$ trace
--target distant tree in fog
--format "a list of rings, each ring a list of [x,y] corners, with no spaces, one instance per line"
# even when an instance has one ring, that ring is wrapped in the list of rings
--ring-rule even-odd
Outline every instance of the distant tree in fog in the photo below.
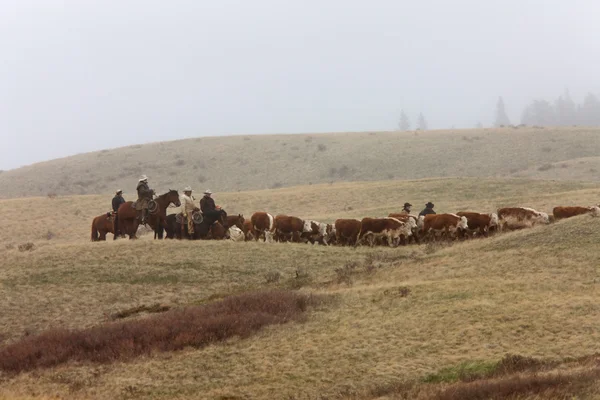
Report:
[[[477,122],[477,125],[476,123],[475,128],[480,129],[484,128],[483,127],[483,124],[481,122]]]
[[[401,112],[399,124],[399,127],[401,131],[409,131],[410,129],[410,121],[403,109]]]
[[[545,100],[534,100],[531,104],[526,107],[522,114],[521,123],[528,125],[552,126],[556,124],[556,119],[555,110],[549,102]]]
[[[574,102],[571,98],[568,89],[555,101],[554,107],[555,111],[556,125],[563,126],[569,126],[573,125],[577,123],[577,108]]]
[[[589,92],[586,96],[582,105],[578,107],[577,114],[577,120],[578,124],[586,126],[600,126],[600,102],[596,96]]]
[[[421,113],[420,112],[418,119],[418,129],[423,131],[428,129],[427,123],[425,118],[423,114]]]
[[[510,125],[510,121],[506,113],[505,108],[505,106],[502,97],[499,97],[496,108],[496,114],[494,126],[497,127]]]

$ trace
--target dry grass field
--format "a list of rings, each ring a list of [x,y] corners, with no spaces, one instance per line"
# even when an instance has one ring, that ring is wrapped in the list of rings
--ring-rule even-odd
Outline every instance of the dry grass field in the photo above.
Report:
[[[104,150],[36,164],[0,173],[0,198],[39,196],[55,193],[60,195],[112,193],[119,188],[132,195],[140,173],[148,175],[152,187],[159,191],[190,185],[197,189],[209,188],[218,192],[230,192],[344,181],[370,181],[418,179],[430,177],[516,177],[540,179],[599,181],[600,128],[505,128],[495,129],[445,130],[421,132],[379,132],[208,137],[156,143]]]
[[[489,391],[501,398],[600,398],[597,361],[600,338],[600,219],[584,216],[528,230],[445,246],[427,245],[393,248],[348,248],[287,244],[155,241],[147,234],[137,241],[88,242],[90,218],[106,210],[111,196],[91,195],[0,200],[0,296],[3,306],[0,316],[0,345],[8,346],[51,328],[85,329],[106,324],[115,313],[143,305],[161,304],[176,308],[209,304],[232,295],[266,289],[278,289],[322,296],[324,301],[307,309],[305,320],[264,327],[248,338],[235,337],[198,348],[153,353],[127,361],[100,363],[79,361],[13,375],[0,371],[0,399],[51,398],[96,399],[162,399],[185,398],[220,399],[494,398]],[[405,200],[419,206],[431,199],[441,213],[467,209],[491,211],[501,206],[529,206],[549,213],[554,205],[597,205],[600,191],[595,183],[517,179],[440,178],[405,181],[335,183],[268,190],[216,194],[217,202],[230,212],[249,213],[261,209],[329,221],[339,217],[381,216],[398,209]],[[31,251],[19,251],[19,244],[33,242]],[[130,320],[151,318],[141,313]],[[507,352],[525,357],[506,357]]]

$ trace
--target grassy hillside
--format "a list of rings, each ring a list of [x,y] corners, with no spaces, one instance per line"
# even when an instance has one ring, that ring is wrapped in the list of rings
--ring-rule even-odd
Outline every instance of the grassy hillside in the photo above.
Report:
[[[584,216],[551,225],[450,246],[410,246],[394,249],[361,247],[357,249],[288,244],[168,241],[141,240],[91,243],[87,241],[89,215],[101,211],[106,199],[99,196],[79,196],[53,199],[0,200],[0,215],[6,223],[0,226],[0,298],[5,299],[0,319],[0,343],[13,343],[21,337],[53,327],[84,328],[104,323],[110,314],[139,305],[159,303],[175,307],[210,302],[231,294],[267,288],[284,288],[324,295],[330,300],[308,312],[306,321],[264,328],[252,337],[171,353],[160,353],[117,364],[72,363],[10,377],[0,372],[0,398],[45,398],[55,396],[74,398],[205,398],[209,399],[282,398],[430,398],[456,379],[454,372],[466,365],[473,371],[485,373],[508,352],[556,363],[597,352],[600,328],[600,256],[596,249],[600,236],[600,219]],[[521,180],[434,179],[408,182],[346,183],[224,194],[218,202],[245,214],[258,208],[329,220],[339,216],[383,215],[407,199],[417,205],[433,198],[441,211],[464,209],[488,210],[503,205],[528,205],[548,211],[555,204],[593,204],[600,194],[591,184]],[[584,388],[560,387],[559,395],[570,393],[589,398],[600,395],[599,385],[587,380]],[[14,246],[28,239],[36,243],[34,251],[20,251]],[[520,398],[540,398],[532,390],[529,385]],[[571,368],[580,371],[597,368],[577,363]],[[35,204],[38,211],[21,213],[15,207],[26,210]],[[53,238],[39,237],[53,228]]]
[[[111,193],[120,187],[131,197],[140,174],[148,174],[152,186],[159,191],[190,185],[198,190],[208,187],[217,192],[251,190],[343,181],[377,181],[393,179],[417,179],[431,177],[469,176],[476,177],[515,177],[599,181],[597,156],[600,156],[600,128],[518,128],[497,129],[432,131],[417,133],[383,132],[341,133],[302,135],[268,135],[200,138],[133,146],[90,153],[36,164],[0,174],[0,197],[44,196],[49,193],[66,194],[88,194]]]

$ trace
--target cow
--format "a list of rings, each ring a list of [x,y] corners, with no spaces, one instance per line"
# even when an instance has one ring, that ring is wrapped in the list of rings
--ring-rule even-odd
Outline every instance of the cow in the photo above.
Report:
[[[336,242],[341,245],[354,245],[356,241],[361,228],[361,221],[357,219],[337,219],[334,223],[334,227]]]
[[[472,233],[477,232],[483,237],[487,237],[489,234],[497,229],[499,221],[497,213],[486,213],[486,214],[474,212],[469,212],[465,211],[456,213],[459,216],[463,216],[467,218],[468,226],[468,232],[472,234]]]
[[[403,222],[395,218],[388,217],[382,218],[367,218],[369,217],[361,219],[361,226],[356,243],[356,246],[366,240],[369,242],[371,247],[377,239],[380,238],[384,239],[390,247],[397,246],[401,239],[401,236],[408,237],[412,235],[412,229],[417,226],[413,219],[408,219],[408,222]]]
[[[600,207],[596,206],[588,207],[572,206],[574,207],[564,206],[558,206],[553,209],[553,215],[555,220],[563,219],[568,218],[579,215],[585,214],[589,214],[595,217],[600,216]]]
[[[248,241],[254,239],[252,221],[249,219],[244,221],[243,227],[242,231],[243,231],[245,237],[245,241]]]
[[[547,213],[537,211],[531,208],[521,207],[513,207],[511,208],[502,208],[498,209],[497,213],[499,220],[499,224],[500,230],[508,229],[510,230],[514,230],[532,227],[539,224],[550,224],[550,219]]]
[[[466,217],[448,213],[449,214],[429,214],[424,216],[420,216],[418,223],[420,233],[425,237],[435,238],[436,234],[440,233],[440,236],[444,236],[448,239],[456,239],[457,235],[462,237],[468,228],[468,222]]]
[[[421,243],[420,242],[419,234],[417,224],[418,220],[418,216],[413,215],[405,213],[391,213],[387,217],[395,218],[403,222],[407,222],[411,218],[414,222],[414,227],[411,236],[407,237],[401,237],[401,243],[404,244],[408,243],[412,240],[417,244]]]
[[[251,230],[255,240],[258,241],[260,237],[264,237],[264,242],[272,242],[276,230],[276,226],[274,217],[270,214],[266,212],[255,212],[251,218]]]
[[[312,243],[310,244],[318,243],[322,245],[328,245],[335,235],[335,230],[333,225],[319,222],[312,220],[305,220],[302,235],[301,233],[301,238],[306,241]]]
[[[293,242],[299,242],[301,235],[305,230],[305,222],[301,219],[297,217],[280,214],[275,217],[275,240],[277,241],[284,242],[289,240]]]

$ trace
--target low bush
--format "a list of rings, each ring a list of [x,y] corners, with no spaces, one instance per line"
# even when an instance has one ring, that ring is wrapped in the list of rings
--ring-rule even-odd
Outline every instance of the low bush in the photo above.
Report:
[[[190,346],[198,348],[236,336],[245,338],[266,325],[279,324],[302,319],[308,306],[316,303],[316,298],[309,295],[286,291],[267,291],[231,296],[219,302],[173,310],[141,319],[119,322],[109,322],[92,328],[77,330],[56,329],[26,337],[19,341],[0,348],[0,370],[10,373],[14,373],[59,365],[70,361],[104,363],[126,360],[155,352],[176,351]]]

